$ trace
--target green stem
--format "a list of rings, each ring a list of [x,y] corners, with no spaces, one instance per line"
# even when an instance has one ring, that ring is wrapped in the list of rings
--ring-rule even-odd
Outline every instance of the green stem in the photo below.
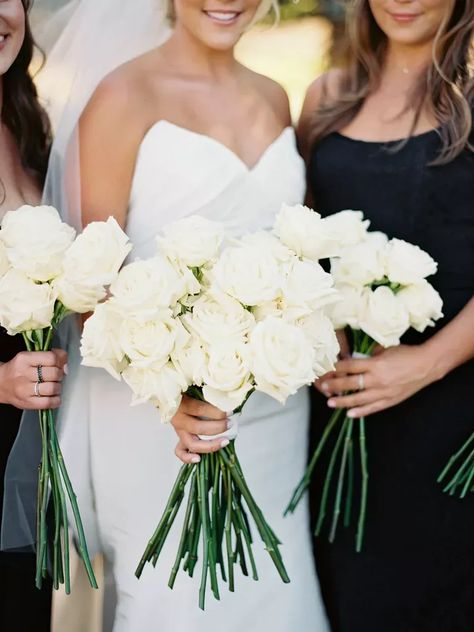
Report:
[[[185,515],[183,528],[177,554],[174,565],[172,569],[168,584],[171,589],[173,588],[185,550],[186,544],[188,540],[189,530],[189,524],[190,522],[194,499],[194,490],[196,483],[196,478],[193,476],[191,483],[188,501]]]
[[[357,533],[356,536],[356,551],[360,552],[362,548],[365,526],[365,521],[367,504],[368,484],[368,474],[367,455],[365,429],[365,418],[359,418],[359,438],[362,478],[362,484],[360,508]]]
[[[346,467],[350,442],[351,442],[353,423],[352,419],[346,419],[347,426],[346,429],[346,433],[339,474],[332,523],[329,537],[329,541],[333,543],[335,539],[339,518],[341,511],[341,504],[344,480],[346,471]]]

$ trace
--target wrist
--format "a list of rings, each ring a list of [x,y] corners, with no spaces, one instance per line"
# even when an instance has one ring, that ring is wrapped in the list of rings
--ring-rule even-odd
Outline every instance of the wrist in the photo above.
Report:
[[[450,354],[437,343],[433,338],[420,345],[423,355],[423,360],[426,364],[428,371],[428,378],[430,383],[438,381],[444,378],[451,371],[450,358]]]
[[[0,404],[7,404],[9,403],[8,399],[7,394],[4,387],[5,381],[4,377],[5,369],[5,364],[7,363],[0,362]]]

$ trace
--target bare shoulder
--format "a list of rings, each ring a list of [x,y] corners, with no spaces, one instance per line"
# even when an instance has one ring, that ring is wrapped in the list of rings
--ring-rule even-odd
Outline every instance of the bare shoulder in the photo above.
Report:
[[[313,110],[314,110],[324,102],[328,100],[336,100],[340,97],[342,83],[345,76],[345,72],[343,69],[335,68],[320,76],[312,82],[307,90],[305,100],[305,106]]]
[[[288,95],[282,86],[276,81],[264,75],[246,69],[249,74],[250,80],[256,88],[264,97],[268,102],[271,107],[276,114],[282,125],[286,126],[291,125],[290,109]]]

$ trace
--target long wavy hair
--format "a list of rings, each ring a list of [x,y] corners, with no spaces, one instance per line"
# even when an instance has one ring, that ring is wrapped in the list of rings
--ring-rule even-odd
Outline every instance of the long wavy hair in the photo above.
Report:
[[[421,75],[409,99],[410,105],[414,105],[414,116],[409,136],[413,135],[422,112],[426,108],[433,113],[440,131],[441,141],[441,151],[432,164],[444,164],[451,161],[464,150],[474,151],[472,135],[474,98],[474,0],[450,0],[447,14],[434,39],[431,64]],[[374,19],[368,0],[352,0],[349,5],[347,15],[348,54],[349,64],[341,74],[336,96],[329,96],[327,81],[323,84],[323,96],[321,105],[315,114],[312,124],[310,141],[312,145],[327,135],[348,125],[358,112],[367,96],[374,92],[380,84],[388,43],[387,38]]]
[[[28,15],[33,0],[21,0],[25,11],[25,37],[20,51],[12,65],[3,76],[3,95],[2,120],[13,136],[19,152],[23,168],[31,172],[40,186],[44,184],[51,142],[51,131],[48,117],[39,102],[37,93],[30,70],[30,66],[35,48],[35,44],[30,27]]]

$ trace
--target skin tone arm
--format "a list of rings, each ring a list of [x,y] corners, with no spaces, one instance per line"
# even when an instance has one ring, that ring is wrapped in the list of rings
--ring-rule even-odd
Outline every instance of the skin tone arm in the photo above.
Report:
[[[55,349],[50,352],[20,352],[11,361],[0,364],[0,403],[11,405],[24,410],[30,410],[57,409],[60,405],[61,383],[67,371],[67,353],[59,349]],[[39,385],[40,398],[34,395],[34,386],[38,379],[37,365],[43,366],[42,370],[44,382]]]
[[[453,320],[423,344],[410,346],[404,345],[378,351],[374,357],[362,360],[354,359],[341,361],[336,366],[336,371],[328,374],[321,379],[317,385],[320,391],[329,397],[328,404],[331,408],[349,408],[348,415],[355,418],[364,417],[391,407],[407,399],[423,388],[441,379],[457,367],[474,357],[474,297]],[[365,389],[352,395],[340,395],[341,393],[358,389],[358,376],[361,372],[364,376]]]
[[[140,112],[140,104],[127,95],[137,94],[137,90],[131,87],[125,90],[122,81],[111,75],[98,89],[81,118],[80,127],[81,190],[83,219],[84,225],[96,220],[106,220],[111,214],[125,229],[131,188],[136,159],[140,144],[147,128],[136,114]],[[201,441],[196,434],[211,435],[225,432],[227,428],[226,415],[213,406],[185,397],[176,415],[172,421],[180,441],[175,453],[185,462],[198,462],[201,458],[196,454],[190,454],[188,450],[198,451],[202,453],[216,451],[222,447],[223,440]],[[125,133],[116,133],[121,129]]]

